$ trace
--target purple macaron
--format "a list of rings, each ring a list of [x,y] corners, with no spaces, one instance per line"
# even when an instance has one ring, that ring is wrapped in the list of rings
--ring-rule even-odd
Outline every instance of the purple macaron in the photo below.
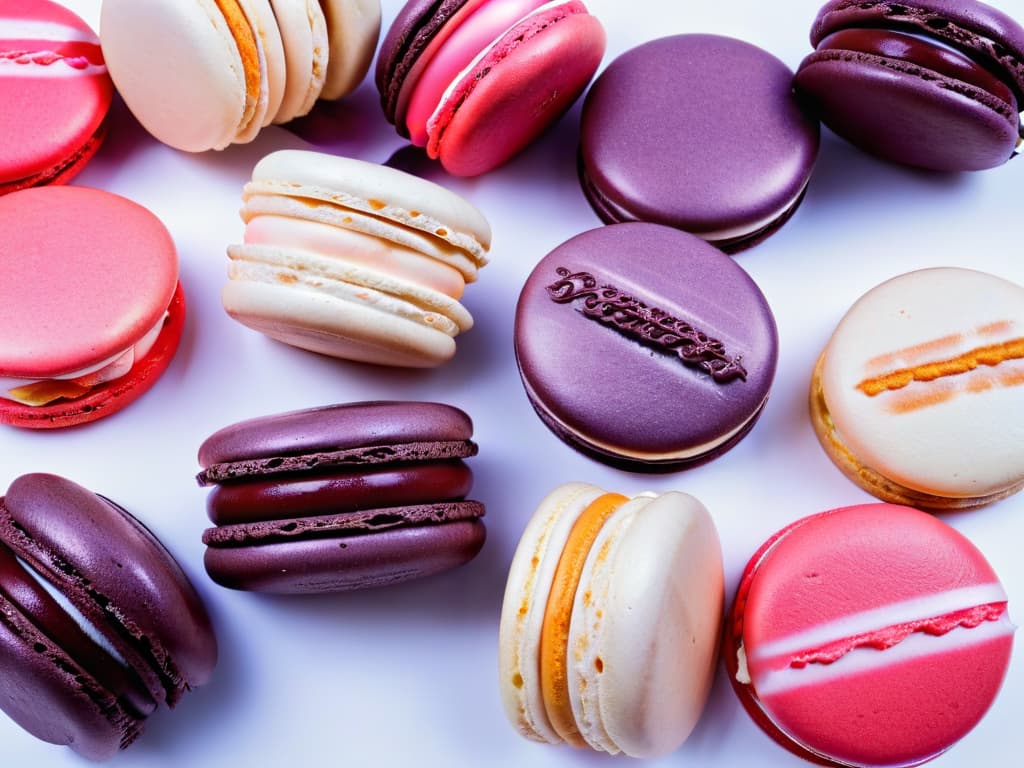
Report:
[[[45,473],[19,476],[0,500],[0,708],[29,732],[47,742],[67,745],[90,760],[106,759],[133,742],[161,701],[173,707],[187,691],[207,681],[216,663],[217,645],[204,605],[178,564],[152,533],[118,505],[64,478]]]
[[[993,7],[969,0],[911,0],[899,3],[832,0],[820,10],[811,29],[811,42],[815,49],[801,64],[794,83],[833,131],[870,153],[893,162],[940,171],[980,170],[998,166],[1013,156],[1021,138],[1020,108],[1024,103],[1024,27]]]
[[[472,485],[472,474],[463,459],[477,454],[470,418],[458,408],[436,403],[400,402],[367,402],[309,409],[248,420],[221,429],[205,441],[199,450],[200,484],[217,486],[208,498],[207,511],[215,526],[204,533],[206,569],[213,580],[226,587],[263,592],[302,593],[337,591],[392,584],[443,571],[470,561],[484,543],[483,504],[464,500]]]
[[[595,211],[605,223],[644,221],[667,225],[693,233],[729,252],[743,250],[772,233],[788,219],[802,199],[820,147],[818,121],[806,115],[792,92],[792,73],[782,61],[753,45],[731,38],[698,33],[659,38],[620,55],[596,80],[586,98],[582,112],[579,169],[582,188]]]
[[[605,463],[636,471],[665,471],[713,459],[733,446],[752,428],[768,397],[777,363],[777,332],[772,312],[757,285],[731,258],[699,238],[676,229],[648,223],[627,223],[591,230],[568,240],[540,261],[523,288],[515,315],[515,351],[526,393],[539,416],[556,435],[575,448]]]

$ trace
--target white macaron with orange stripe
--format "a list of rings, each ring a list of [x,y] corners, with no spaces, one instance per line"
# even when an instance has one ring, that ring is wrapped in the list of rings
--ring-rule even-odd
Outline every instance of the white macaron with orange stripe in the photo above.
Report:
[[[810,404],[813,424],[826,453],[849,478],[880,499],[935,511],[979,507],[1012,494],[1024,487],[1024,452],[1020,451],[1024,428],[1024,288],[999,277],[968,269],[944,267],[916,271],[893,278],[868,292],[853,305],[836,329],[819,360],[811,384]]]
[[[499,645],[500,691],[507,718],[525,738],[648,758],[671,752],[687,738],[699,718],[713,680],[723,608],[723,572],[719,538],[708,511],[698,500],[684,493],[642,494],[632,498],[583,483],[570,483],[557,488],[542,501],[527,526],[510,568],[501,617]]]

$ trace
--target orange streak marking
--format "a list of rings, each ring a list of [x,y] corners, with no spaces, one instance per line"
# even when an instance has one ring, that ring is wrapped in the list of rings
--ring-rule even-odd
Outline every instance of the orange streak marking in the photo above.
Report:
[[[1006,361],[1024,358],[1024,338],[1019,338],[1004,343],[980,347],[953,358],[901,369],[865,380],[855,387],[871,398],[885,391],[901,389],[914,382],[928,382],[945,377],[963,374],[982,366],[994,367]]]

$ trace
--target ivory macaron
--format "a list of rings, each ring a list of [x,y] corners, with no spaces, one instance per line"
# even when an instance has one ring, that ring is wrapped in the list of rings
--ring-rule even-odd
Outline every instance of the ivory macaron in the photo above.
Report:
[[[258,163],[243,196],[242,218],[246,221],[244,244],[229,246],[229,281],[221,294],[226,312],[238,321],[282,342],[331,356],[386,365],[422,367],[437,366],[455,356],[455,335],[472,327],[472,317],[459,300],[467,283],[476,279],[477,270],[485,264],[491,236],[488,222],[472,204],[441,186],[397,170],[364,161],[305,151],[273,152]]]
[[[813,425],[825,452],[850,479],[880,499],[936,511],[978,507],[1013,494],[1024,487],[1024,453],[1020,450],[1024,429],[1024,288],[994,275],[966,269],[946,267],[921,270],[898,276],[870,290],[855,303],[838,325],[819,360],[811,381],[810,406]]]
[[[356,88],[368,69],[380,28],[379,0],[193,0],[103,0],[100,29],[103,51],[115,84],[132,113],[155,138],[177,149],[198,152],[253,140],[264,126],[288,121],[309,112],[319,97],[336,99]]]
[[[714,674],[723,608],[723,571],[718,535],[708,511],[698,500],[684,493],[641,494],[632,498],[583,483],[570,483],[557,488],[542,501],[528,523],[511,565],[501,615],[499,643],[500,692],[506,715],[518,732],[529,739],[639,757],[653,757],[673,751],[685,740],[700,717]]]

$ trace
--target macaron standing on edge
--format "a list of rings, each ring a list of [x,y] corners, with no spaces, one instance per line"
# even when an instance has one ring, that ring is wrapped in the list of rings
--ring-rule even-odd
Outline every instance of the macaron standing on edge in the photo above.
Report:
[[[605,49],[605,31],[580,0],[409,0],[397,15],[381,45],[375,77],[385,115],[401,135],[408,138],[455,176],[473,176],[488,172],[510,159],[541,133],[574,103],[597,69]]]
[[[336,99],[356,88],[369,67],[380,26],[379,0],[120,0],[103,0],[100,29],[103,48],[115,85],[136,118],[158,140],[182,151],[199,152],[253,140],[262,128],[273,122],[282,123],[309,112],[319,97]]]
[[[473,318],[459,300],[467,283],[476,279],[477,270],[486,264],[491,238],[490,224],[467,200],[436,184],[392,168],[363,161],[307,151],[287,150],[272,153],[257,163],[243,196],[242,218],[246,221],[245,243],[229,246],[229,280],[222,293],[224,308],[234,319],[279,341],[329,356],[391,366],[434,367],[454,357],[456,335],[472,328]]]
[[[656,224],[627,223],[590,230],[563,243],[539,262],[523,287],[517,306],[514,336],[516,357],[526,394],[541,420],[563,441],[597,460],[631,471],[671,471],[710,460],[729,450],[752,429],[770,393],[777,362],[777,332],[772,312],[759,288],[736,261],[694,235]]]
[[[834,463],[855,483],[882,500],[935,511],[975,508],[1003,499],[1024,487],[1024,292],[1024,287],[986,273],[961,268],[943,267],[914,271],[888,280],[863,295],[843,317],[824,350],[813,373],[810,391],[811,420],[821,445]]]
[[[997,8],[972,0],[910,0],[902,2],[831,0],[820,9],[811,29],[811,44],[816,48],[800,65],[794,83],[832,130],[866,151],[893,162],[940,171],[981,170],[1001,165],[1015,155],[1023,135],[1020,113],[1024,106],[1024,27]]]
[[[200,485],[216,485],[206,506],[215,526],[204,533],[206,571],[219,584],[236,589],[284,593],[308,593],[346,590],[393,584],[447,570],[470,561],[484,544],[483,504],[464,500],[472,485],[472,472],[463,460],[477,453],[469,417],[458,408],[438,403],[400,402],[366,402],[322,407],[248,420],[223,428],[207,439],[199,449]]]
[[[177,248],[166,228],[150,211],[125,198],[105,191],[75,186],[50,186],[23,190],[0,197],[0,329],[0,422],[39,430],[87,423],[119,411],[149,389],[167,368],[179,344],[185,317],[184,297],[178,278]]]
[[[14,480],[0,504],[0,709],[42,741],[66,745],[93,761],[109,758],[138,738],[148,717],[164,702],[173,708],[187,691],[208,681],[217,660],[217,644],[206,608],[173,557],[146,528],[120,506],[64,478],[48,474],[26,474]]]
[[[640,494],[632,498],[583,483],[569,483],[554,490],[540,503],[527,525],[511,564],[502,608],[499,636],[499,688],[506,716],[519,733],[529,739],[639,757],[656,757],[674,750],[686,739],[701,715],[716,669],[724,598],[721,551],[715,526],[706,508],[694,497],[678,492]]]
[[[99,39],[84,21],[66,8],[48,0],[5,0],[0,10],[0,101],[4,106],[0,111],[0,195],[31,186],[66,183],[78,173],[97,151],[105,136],[107,115],[112,97],[113,87],[102,56]]]
[[[773,233],[791,217],[802,200],[819,151],[819,124],[793,95],[791,70],[777,57],[748,43],[731,38],[705,34],[682,34],[651,40],[620,55],[600,74],[585,98],[581,118],[578,172],[583,191],[595,212],[606,223],[644,221],[671,226],[692,233],[731,253],[746,249]]]
[[[801,519],[771,537],[749,561],[727,620],[722,652],[733,687],[753,720],[780,745],[806,759],[823,765],[864,767],[915,766],[939,756],[972,730],[993,703],[1008,669],[1015,628],[1008,617],[1006,593],[985,557],[966,537],[931,515],[912,508],[888,504],[869,504],[837,509]]]

